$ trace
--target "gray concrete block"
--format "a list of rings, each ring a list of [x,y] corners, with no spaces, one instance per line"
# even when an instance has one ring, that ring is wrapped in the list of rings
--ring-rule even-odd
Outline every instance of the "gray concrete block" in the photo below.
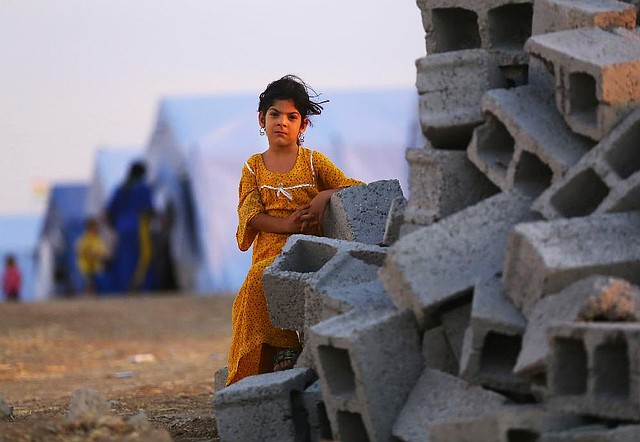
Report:
[[[636,284],[640,281],[640,213],[636,212],[592,215],[588,217],[523,223],[515,227],[509,238],[504,264],[503,283],[507,295],[521,310],[526,317],[530,316],[536,303],[543,297],[560,291],[571,283],[595,274],[617,276]]]
[[[395,421],[392,433],[396,441],[407,442],[419,442],[430,441],[431,428],[444,420],[486,416],[494,410],[504,405],[505,398],[495,393],[470,384],[459,378],[436,370],[426,369],[419,378],[400,413]]]
[[[404,215],[405,222],[423,225],[428,225],[498,193],[499,189],[468,160],[466,152],[462,151],[438,150],[426,145],[425,148],[408,148],[405,155],[409,166],[409,177],[410,197]]]
[[[602,320],[613,321],[640,321],[640,291],[637,287],[630,285],[627,281],[617,278],[594,275],[571,284],[558,293],[547,296],[536,303],[529,318],[522,342],[522,349],[514,368],[515,373],[528,377],[540,377],[545,375],[549,346],[547,336],[547,329],[553,322],[565,322]]]
[[[322,397],[320,385],[318,380],[304,390],[302,397],[303,406],[307,414],[307,420],[309,424],[309,437],[308,442],[320,442],[323,440],[333,440],[332,432]]]
[[[325,237],[359,242],[367,244],[379,245],[383,243],[386,221],[391,207],[392,201],[398,197],[404,197],[398,180],[383,180],[361,185],[345,188],[333,194],[325,211],[323,223],[323,233]]]
[[[526,43],[525,48],[528,53],[554,65],[556,106],[572,131],[597,141],[601,139],[623,118],[640,104],[640,42],[636,39],[628,38],[596,28],[582,28],[532,36]]]
[[[422,132],[435,148],[464,150],[469,142],[473,128],[482,122],[482,116],[480,104],[483,93],[490,89],[506,87],[507,83],[500,70],[496,61],[487,51],[480,49],[470,49],[438,54],[430,54],[416,61],[417,73],[416,85],[419,93],[419,113]]]
[[[468,150],[469,159],[495,184],[502,190],[516,189],[533,197],[540,195],[546,188],[563,177],[569,168],[575,164],[588,152],[592,145],[583,138],[571,132],[554,106],[553,101],[544,97],[532,85],[506,90],[493,90],[486,93],[483,99],[482,108],[485,114],[485,123],[475,129]]]
[[[499,275],[479,282],[475,287],[469,327],[466,332],[460,367],[460,377],[474,384],[478,384],[495,390],[519,394],[530,394],[530,386],[527,380],[514,374],[513,369],[521,350],[522,338],[526,324],[526,320],[504,293]]]
[[[345,313],[353,309],[368,310],[376,310],[394,308],[391,300],[378,277],[378,271],[382,265],[386,256],[386,250],[381,249],[377,251],[370,250],[365,252],[340,253],[331,264],[332,271],[310,282],[305,292],[304,324],[306,333],[310,327],[320,322]]]
[[[634,111],[619,124],[573,167],[567,173],[562,179],[551,186],[535,200],[531,208],[547,219],[578,217],[598,213],[640,210],[640,151],[637,147],[637,141],[640,136],[640,109]]]
[[[542,34],[578,28],[591,27],[607,28],[619,26],[631,29],[635,28],[637,11],[634,6],[624,2],[613,0],[535,0],[533,10],[532,35]]]
[[[385,262],[379,272],[379,276],[395,305],[401,309],[409,308],[414,312],[422,330],[438,324],[433,319],[442,306],[469,293],[477,281],[499,273],[502,267],[507,238],[514,225],[533,218],[529,210],[530,199],[516,193],[501,193],[456,213],[430,226],[422,228],[403,237],[389,248]]]
[[[216,392],[221,390],[226,387],[226,383],[228,376],[228,367],[224,366],[217,370],[214,374],[214,391]]]
[[[217,392],[214,397],[214,404],[217,426],[220,440],[224,442],[247,442],[286,441],[297,442],[305,439],[309,431],[306,414],[301,403],[302,392],[316,379],[312,370],[295,368],[290,370],[248,377]]]
[[[445,304],[439,310],[436,315],[437,318],[443,327],[443,332],[452,351],[457,361],[460,361],[465,334],[469,326],[470,320],[472,293],[471,290],[468,294],[460,296],[453,301]]]
[[[605,425],[601,424],[600,425],[592,424],[561,431],[551,431],[541,435],[539,442],[627,442],[640,440],[640,425],[621,425],[614,428],[609,428]]]
[[[356,310],[320,323],[310,329],[310,342],[318,368],[323,398],[336,440],[349,441],[353,440],[386,441],[390,439],[393,422],[422,371],[424,367],[416,324],[411,312],[392,309],[381,311],[364,311]]]
[[[461,419],[449,419],[438,422],[431,426],[429,442],[491,442],[538,441],[541,436],[550,431],[563,430],[586,424],[586,419],[576,416],[549,412],[543,405],[513,405],[498,408],[484,416]]]
[[[640,421],[640,323],[555,323],[549,327],[548,335],[551,349],[548,361],[548,372],[547,381],[548,391],[547,402],[551,410],[622,420]]]
[[[382,244],[384,246],[389,246],[396,242],[400,236],[401,227],[404,221],[404,214],[407,204],[407,199],[403,197],[396,197],[391,203],[385,226]]]
[[[450,345],[444,331],[444,327],[442,325],[426,330],[423,336],[423,355],[426,367],[448,373],[457,377],[459,370],[459,362]]]
[[[370,253],[376,256],[386,252],[384,248],[359,242],[347,241],[308,235],[292,235],[287,241],[280,254],[271,265],[266,268],[263,274],[264,289],[271,321],[276,327],[295,330],[300,332],[304,331],[305,288],[328,275],[332,275],[338,265],[342,253],[354,253],[358,256],[366,256]],[[353,278],[357,279],[358,275],[343,275],[346,279],[340,282],[348,286]]]
[[[485,0],[470,2],[462,0],[418,0],[417,4],[421,11],[423,24],[426,34],[427,53],[431,54],[475,48],[482,48],[490,51],[501,59],[501,66],[515,60],[526,63],[521,55],[523,45],[531,33],[533,6],[531,1],[507,0]]]

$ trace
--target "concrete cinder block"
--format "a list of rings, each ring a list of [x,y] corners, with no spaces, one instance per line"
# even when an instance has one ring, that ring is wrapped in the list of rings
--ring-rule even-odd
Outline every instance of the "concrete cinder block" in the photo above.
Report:
[[[535,0],[533,10],[532,35],[542,34],[572,29],[591,27],[607,28],[614,27],[622,27],[632,30],[636,25],[636,8],[628,3],[614,0]]]
[[[466,332],[461,361],[460,376],[467,381],[500,391],[521,394],[530,394],[529,382],[513,373],[513,369],[521,349],[522,339],[526,324],[526,319],[505,295],[502,286],[499,275],[477,283],[474,290],[470,324]]]
[[[391,203],[385,226],[382,245],[385,246],[389,246],[396,242],[401,235],[401,228],[404,221],[404,212],[408,202],[406,198],[404,196],[400,197],[396,197]]]
[[[416,324],[411,312],[392,310],[379,311],[353,311],[320,323],[310,329],[310,342],[318,368],[324,401],[334,434],[337,440],[349,441],[353,440],[386,441],[390,439],[393,422],[422,371],[424,367]],[[398,365],[398,358],[402,358],[402,364]]]
[[[533,36],[527,41],[525,48],[528,53],[554,65],[556,106],[573,132],[600,141],[618,122],[640,104],[640,42],[636,39],[628,38],[596,28],[581,28]]]
[[[438,150],[426,145],[425,148],[408,148],[405,154],[409,167],[409,175],[410,197],[404,215],[405,222],[423,225],[428,225],[498,193],[499,189],[478,170],[468,159],[465,151]]]
[[[526,40],[531,34],[533,6],[531,1],[509,0],[482,0],[471,2],[460,0],[418,0],[417,4],[421,11],[423,24],[426,34],[427,53],[432,54],[476,48],[482,48],[488,50],[498,58],[501,65],[527,63],[522,55],[522,48]]]
[[[542,299],[536,303],[529,318],[522,342],[522,348],[514,368],[515,373],[528,377],[539,377],[544,376],[546,369],[546,361],[549,351],[549,346],[547,338],[547,329],[553,322],[563,322],[603,320],[612,321],[640,321],[640,290],[626,281],[618,278],[594,275],[571,284],[557,294],[553,294]]]
[[[226,387],[226,383],[228,376],[228,367],[224,366],[217,370],[214,374],[214,391],[216,392],[221,390]]]
[[[302,397],[303,406],[307,414],[307,419],[309,426],[309,437],[308,442],[320,442],[323,440],[330,440],[333,438],[331,429],[322,397],[320,385],[318,380],[304,390]]]
[[[575,164],[588,152],[592,145],[583,138],[571,132],[554,106],[553,101],[538,93],[537,89],[531,85],[507,90],[493,90],[486,93],[483,99],[482,106],[485,116],[485,123],[475,129],[468,151],[469,159],[495,184],[502,190],[516,189],[533,197],[540,195],[546,188],[563,177],[569,168]]]
[[[514,225],[533,218],[529,209],[530,199],[517,193],[503,192],[480,202],[429,226],[417,230],[403,237],[389,248],[385,262],[378,275],[397,308],[413,310],[422,330],[435,325],[433,318],[442,306],[469,293],[477,281],[499,273],[502,267],[507,238]]]
[[[555,323],[549,327],[548,335],[551,349],[548,361],[548,374],[547,379],[548,393],[547,402],[552,410],[622,420],[640,421],[640,341],[640,323]]]
[[[627,442],[640,440],[640,425],[621,425],[614,428],[609,428],[603,424],[592,424],[561,431],[550,431],[541,435],[539,442]]]
[[[536,303],[543,297],[560,291],[570,284],[591,275],[598,274],[616,276],[638,285],[640,278],[640,213],[635,212],[592,215],[588,217],[523,223],[516,226],[509,238],[504,264],[503,283],[507,295],[521,310],[526,317],[530,316]]]
[[[393,200],[403,196],[399,181],[394,179],[378,181],[367,184],[349,187],[343,189],[335,193],[331,198],[325,212],[323,223],[323,232],[326,237],[359,242],[367,244],[379,245],[383,243],[386,222]]]
[[[320,322],[345,313],[353,309],[366,310],[376,310],[394,308],[391,300],[378,277],[378,272],[386,257],[386,250],[381,250],[354,251],[350,253],[340,253],[331,264],[332,271],[311,281],[305,291],[304,326],[305,333],[314,325]]]
[[[431,426],[429,442],[503,442],[526,441],[538,441],[542,435],[550,431],[555,431],[569,429],[586,423],[586,419],[576,416],[549,412],[543,405],[512,405],[498,408],[484,416],[461,419],[449,419],[438,422]]]
[[[567,173],[564,178],[553,184],[534,201],[532,208],[547,219],[579,217],[597,213],[640,210],[640,151],[637,147],[637,141],[640,136],[640,109],[634,111],[619,124],[573,167]]]
[[[494,58],[484,49],[470,49],[438,54],[431,54],[416,61],[417,73],[417,87],[419,95],[419,109],[420,121],[423,134],[435,148],[464,150],[469,142],[473,128],[482,122],[480,103],[483,93],[490,89],[507,87],[507,81],[503,76]]]
[[[448,373],[457,377],[459,370],[459,362],[448,341],[444,331],[444,327],[442,325],[426,330],[423,336],[423,355],[426,367]]]
[[[297,442],[304,439],[309,430],[305,412],[301,402],[302,392],[316,379],[312,370],[295,368],[290,370],[248,377],[217,392],[214,397],[214,405],[218,431],[221,441],[228,442],[247,442],[286,441]]]
[[[347,253],[353,253],[357,256],[366,256],[370,254],[377,256],[385,253],[385,249],[381,247],[362,243],[307,235],[292,235],[285,244],[280,255],[263,271],[263,284],[271,321],[277,327],[299,331],[304,331],[305,288],[335,271],[342,254]],[[341,274],[346,278],[340,282],[347,286],[353,278],[357,279],[358,275]]]
[[[407,442],[417,442],[430,441],[431,428],[444,420],[487,416],[490,412],[504,405],[505,398],[498,394],[470,384],[459,378],[437,370],[426,369],[419,378],[400,413],[395,421],[392,433],[396,441]]]

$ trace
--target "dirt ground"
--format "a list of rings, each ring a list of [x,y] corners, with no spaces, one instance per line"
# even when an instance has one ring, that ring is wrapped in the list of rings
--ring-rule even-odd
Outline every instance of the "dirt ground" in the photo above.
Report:
[[[48,441],[67,440],[59,429],[68,411],[73,390],[82,387],[94,387],[111,402],[111,414],[125,419],[143,411],[154,428],[167,430],[174,441],[218,441],[212,404],[214,371],[225,365],[230,340],[232,296],[201,296],[178,294],[167,294],[110,298],[63,299],[33,304],[0,304],[0,395],[14,407],[14,419],[0,420],[0,441]]]

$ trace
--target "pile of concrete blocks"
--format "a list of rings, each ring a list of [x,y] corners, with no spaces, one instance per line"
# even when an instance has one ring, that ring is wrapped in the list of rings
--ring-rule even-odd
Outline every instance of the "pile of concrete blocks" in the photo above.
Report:
[[[623,441],[640,440],[640,57],[637,3],[608,0],[481,0],[417,0],[426,34],[427,55],[416,62],[421,125],[426,141],[423,147],[407,146],[409,196],[406,200],[396,180],[383,181],[341,190],[332,196],[323,226],[327,238],[294,234],[263,276],[271,319],[276,326],[297,331],[305,348],[294,370],[251,377],[216,392],[214,401],[221,441],[381,441],[406,442]]]

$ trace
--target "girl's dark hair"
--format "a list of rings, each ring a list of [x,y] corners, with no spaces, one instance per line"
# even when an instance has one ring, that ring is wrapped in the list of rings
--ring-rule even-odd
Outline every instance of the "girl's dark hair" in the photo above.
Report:
[[[302,119],[306,118],[310,115],[320,115],[323,109],[322,104],[327,103],[329,100],[317,101],[320,94],[317,93],[301,79],[294,75],[286,75],[281,78],[270,83],[264,91],[260,94],[259,99],[258,111],[266,114],[267,110],[272,106],[275,100],[292,100],[297,110],[300,112]]]

